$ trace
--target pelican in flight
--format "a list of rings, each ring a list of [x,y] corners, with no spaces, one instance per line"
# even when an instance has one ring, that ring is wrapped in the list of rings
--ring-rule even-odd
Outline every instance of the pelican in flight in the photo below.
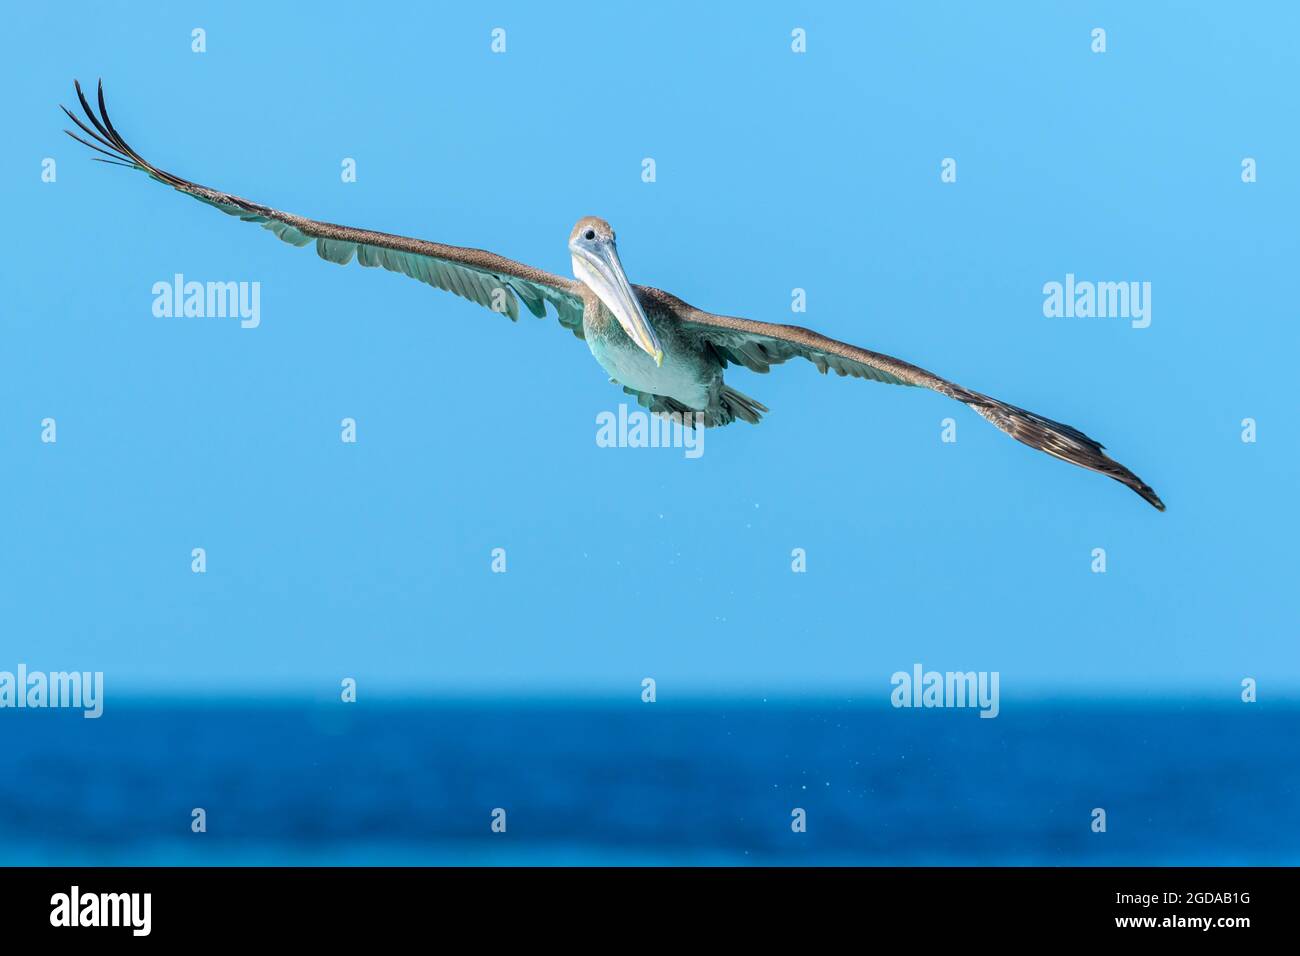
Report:
[[[520,301],[536,317],[545,318],[549,302],[559,323],[586,342],[593,356],[616,384],[650,411],[716,427],[740,420],[757,424],[767,407],[726,384],[723,372],[732,364],[762,373],[797,356],[811,362],[821,371],[897,385],[926,387],[961,402],[1023,444],[1122,482],[1160,511],[1165,507],[1157,494],[1134,473],[1105,454],[1102,445],[1078,430],[956,384],[899,359],[841,342],[804,328],[713,314],[696,308],[665,291],[630,283],[619,259],[613,228],[600,217],[579,218],[568,240],[574,278],[555,275],[490,252],[317,221],[282,211],[182,179],[144,160],[119,134],[107,114],[101,81],[96,113],[77,82],[74,86],[87,122],[61,107],[89,141],[67,129],[70,136],[104,156],[99,160],[128,167],[243,221],[258,224],[294,246],[313,244],[319,257],[337,265],[352,262],[398,272],[517,319]]]

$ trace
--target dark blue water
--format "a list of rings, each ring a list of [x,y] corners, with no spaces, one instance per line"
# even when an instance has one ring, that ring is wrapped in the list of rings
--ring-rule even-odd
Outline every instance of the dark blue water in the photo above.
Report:
[[[1262,705],[1008,703],[992,721],[969,711],[896,710],[839,701],[724,705],[487,703],[473,704],[127,705],[111,702],[100,720],[84,720],[77,711],[0,711],[0,864],[462,863],[1009,864],[1300,864],[1300,710]],[[1107,833],[1091,832],[1091,811],[1099,806],[1107,812]],[[491,811],[499,806],[507,812],[505,834],[490,832]],[[207,833],[191,833],[191,810],[207,810]],[[807,811],[807,833],[791,832],[791,810]]]

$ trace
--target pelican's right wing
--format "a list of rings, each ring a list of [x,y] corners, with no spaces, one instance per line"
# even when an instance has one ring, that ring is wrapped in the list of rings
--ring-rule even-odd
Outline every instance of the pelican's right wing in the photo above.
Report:
[[[1133,472],[1104,453],[1104,446],[1077,429],[963,387],[905,361],[839,341],[801,327],[768,323],[704,312],[659,289],[638,287],[642,295],[658,300],[659,307],[673,311],[685,328],[694,332],[713,349],[723,364],[738,364],[758,372],[768,372],[771,367],[797,357],[810,361],[820,370],[892,384],[926,387],[963,403],[1014,439],[1054,457],[1110,477],[1130,488],[1161,512],[1166,508],[1157,494]]]
[[[114,128],[106,112],[101,82],[98,92],[98,117],[76,82],[76,94],[93,130],[63,106],[64,111],[93,143],[67,130],[69,136],[109,158],[102,161],[143,171],[153,179],[245,221],[257,223],[291,245],[304,246],[314,241],[318,255],[330,262],[346,264],[354,258],[363,266],[384,266],[518,320],[518,299],[537,317],[546,317],[545,303],[551,303],[561,324],[582,339],[582,299],[579,283],[482,250],[454,246],[307,219],[193,183],[154,167],[133,150]]]

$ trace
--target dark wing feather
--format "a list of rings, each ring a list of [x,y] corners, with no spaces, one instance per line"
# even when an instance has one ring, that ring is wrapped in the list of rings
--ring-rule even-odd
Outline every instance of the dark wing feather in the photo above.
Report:
[[[1100,443],[1072,427],[965,388],[897,358],[847,344],[801,327],[759,322],[741,318],[716,315],[695,308],[666,292],[640,286],[641,296],[653,299],[658,307],[671,310],[688,329],[694,329],[725,363],[739,364],[761,373],[796,356],[810,361],[824,373],[831,369],[839,374],[895,384],[926,387],[964,403],[1001,430],[1021,442],[1063,460],[1110,477],[1126,485],[1159,510],[1166,508],[1154,490],[1128,469],[1109,457]]]
[[[98,116],[86,99],[78,82],[74,86],[89,126],[65,107],[61,107],[89,140],[69,130],[68,135],[106,157],[103,161],[143,171],[155,180],[245,221],[259,224],[284,241],[299,247],[314,242],[319,257],[343,265],[354,259],[363,266],[383,266],[517,319],[519,299],[536,317],[546,316],[546,302],[552,305],[561,324],[581,338],[583,301],[579,283],[482,250],[453,246],[313,220],[271,208],[185,180],[147,162],[131,148],[113,126],[105,107],[102,84],[98,88]]]

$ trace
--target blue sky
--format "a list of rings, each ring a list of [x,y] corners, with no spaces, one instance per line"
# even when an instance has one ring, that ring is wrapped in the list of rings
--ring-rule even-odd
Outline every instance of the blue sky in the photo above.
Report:
[[[669,692],[889,696],[889,674],[912,666],[1001,671],[1003,691],[1200,692],[1231,698],[1251,675],[1264,695],[1300,685],[1294,576],[1296,241],[1295,10],[1288,5],[1050,4],[765,5],[741,14],[690,3],[642,7],[420,6],[394,22],[350,5],[318,5],[307,18],[269,4],[189,5],[95,5],[76,15],[20,4],[2,40],[8,146],[0,160],[7,218],[0,398],[6,493],[0,506],[0,667],[103,670],[110,687],[155,691],[332,693],[345,675],[376,691],[623,694],[651,675]],[[160,167],[282,209],[343,223],[487,249],[568,275],[567,232],[584,213],[611,220],[629,276],[719,312],[803,325],[887,353],[1087,431],[1158,490],[1170,508],[1160,515],[1118,484],[1026,449],[941,395],[821,376],[803,364],[728,379],[773,409],[764,424],[711,431],[698,461],[671,450],[597,448],[595,418],[625,400],[579,342],[550,319],[510,321],[379,269],[339,268],[130,173],[101,165],[60,132],[73,78],[102,78],[117,128]],[[261,324],[153,317],[151,286],[179,272],[192,279],[260,282]],[[1043,286],[1065,278],[1152,283],[1152,323],[1043,317]],[[359,422],[355,446],[339,441],[341,418]],[[207,574],[190,573],[193,547],[207,549]],[[790,52],[792,28],[807,29],[808,53]],[[789,312],[794,287],[807,289],[807,314]],[[40,442],[43,418],[57,419],[57,444]],[[794,547],[807,549],[808,573],[790,572]],[[957,159],[957,183],[939,181],[943,158]],[[508,573],[490,573],[495,547],[507,549]],[[1107,29],[1107,52],[1090,52],[1092,28]],[[1257,159],[1258,182],[1241,182],[1242,158]],[[492,28],[506,29],[507,52],[490,52]],[[945,417],[957,420],[958,442],[939,441]],[[192,28],[206,29],[207,53],[191,52]],[[340,182],[343,158],[357,160],[357,182]],[[1240,441],[1245,417],[1258,421],[1258,442]],[[1089,569],[1097,547],[1107,550],[1106,574]],[[57,181],[41,182],[44,158],[57,161]],[[656,182],[641,181],[643,158],[656,160]]]

